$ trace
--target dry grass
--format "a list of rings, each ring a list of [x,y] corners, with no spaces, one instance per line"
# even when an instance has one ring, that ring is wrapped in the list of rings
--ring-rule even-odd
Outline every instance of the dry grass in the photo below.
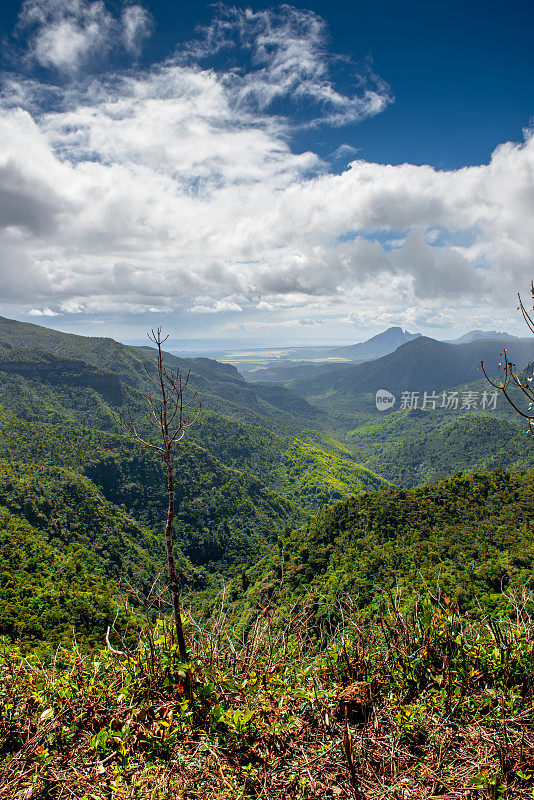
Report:
[[[0,729],[0,798],[108,798],[233,800],[239,798],[352,798],[414,800],[425,798],[533,798],[534,779],[533,666],[534,635],[531,620],[523,613],[516,621],[467,621],[447,606],[426,606],[406,615],[395,610],[382,626],[344,617],[342,626],[325,638],[304,611],[296,611],[284,628],[276,627],[262,614],[245,637],[235,639],[221,617],[209,630],[189,626],[195,654],[189,665],[179,665],[170,629],[164,624],[144,635],[142,644],[133,652],[120,655],[105,651],[83,655],[77,650],[59,652],[47,667],[8,648],[2,660]],[[358,720],[339,716],[337,698],[341,689],[356,680],[369,682],[373,700]]]

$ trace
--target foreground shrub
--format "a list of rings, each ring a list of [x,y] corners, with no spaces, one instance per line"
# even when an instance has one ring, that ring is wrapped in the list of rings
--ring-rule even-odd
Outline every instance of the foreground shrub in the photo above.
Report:
[[[0,786],[14,798],[200,798],[295,797],[426,798],[430,796],[504,798],[532,798],[534,783],[533,679],[534,629],[524,605],[517,605],[516,619],[468,620],[446,599],[439,604],[426,598],[408,613],[393,608],[378,624],[347,613],[347,604],[338,611],[343,621],[336,630],[322,635],[304,607],[296,607],[283,629],[272,625],[268,611],[260,615],[241,639],[235,638],[221,615],[208,629],[188,624],[191,660],[182,664],[171,626],[162,620],[144,632],[137,648],[126,652],[59,650],[47,666],[6,646],[0,662]],[[366,687],[369,704],[360,716],[341,711],[337,698],[342,689],[356,683]]]

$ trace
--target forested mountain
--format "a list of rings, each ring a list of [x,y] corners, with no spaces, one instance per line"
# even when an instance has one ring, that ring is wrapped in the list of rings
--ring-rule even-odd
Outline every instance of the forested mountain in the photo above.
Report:
[[[127,514],[125,510],[110,503],[92,482],[72,470],[0,459],[0,540],[1,546],[0,581],[0,633],[18,641],[26,648],[43,641],[55,646],[76,631],[76,635],[93,644],[101,643],[116,614],[124,630],[128,617],[120,597],[128,596],[129,585],[147,593],[164,564],[161,538]],[[184,579],[199,584],[201,576],[178,551]]]
[[[190,664],[179,662],[170,624],[162,527],[168,505],[161,457],[125,432],[118,418],[131,419],[146,438],[152,435],[146,417],[144,358],[154,357],[149,348],[125,348],[111,341],[76,341],[74,348],[61,334],[52,353],[33,342],[0,341],[0,703],[2,707],[0,775],[25,785],[29,774],[17,761],[28,741],[39,766],[30,776],[33,786],[77,761],[72,786],[94,787],[94,769],[121,792],[133,770],[151,775],[184,751],[193,735],[235,766],[221,773],[226,793],[229,775],[244,797],[250,788],[253,758],[267,746],[288,764],[287,748],[294,748],[296,774],[302,763],[302,719],[322,758],[345,723],[335,721],[347,682],[357,680],[373,701],[373,720],[381,707],[383,732],[392,730],[418,766],[429,707],[449,724],[454,713],[472,737],[473,720],[485,719],[507,691],[507,712],[521,718],[533,651],[520,614],[531,612],[528,588],[534,578],[534,470],[508,473],[534,464],[534,446],[508,408],[463,411],[411,408],[380,414],[371,392],[351,395],[341,380],[323,389],[344,412],[325,412],[283,386],[248,385],[222,364],[192,358],[192,384],[205,408],[175,452],[175,551],[184,602]],[[295,780],[272,778],[284,797],[295,794]],[[456,396],[483,392],[481,382],[456,385]],[[466,355],[461,372],[450,371],[448,377],[472,376]],[[395,358],[381,375],[400,375]],[[501,629],[510,659],[496,644]],[[198,793],[198,767],[188,784]],[[208,764],[206,787],[216,773]],[[330,786],[338,789],[338,765]],[[345,726],[345,753],[352,753]],[[454,472],[452,479],[425,483]],[[419,338],[399,347],[421,346]],[[261,794],[264,778],[254,783]]]
[[[464,474],[417,489],[406,490],[392,489],[348,499],[324,510],[304,526],[279,539],[277,550],[249,572],[250,587],[247,596],[249,611],[269,603],[283,615],[297,600],[309,597],[318,619],[336,615],[337,597],[351,597],[356,607],[376,613],[382,609],[390,596],[400,591],[402,602],[407,603],[421,593],[450,598],[475,615],[491,611],[511,609],[503,592],[528,586],[534,578],[534,471],[512,474],[498,470],[492,473]]]
[[[187,447],[177,448],[175,458],[175,491],[177,508],[176,523],[178,545],[199,565],[208,565],[213,571],[241,558],[251,562],[261,551],[262,546],[284,526],[303,518],[303,510],[281,495],[271,491],[251,472],[228,468],[204,449],[190,442]],[[74,470],[90,479],[107,500],[118,506],[124,506],[133,516],[151,529],[160,529],[165,516],[167,501],[162,463],[155,453],[129,437],[70,426],[60,426],[22,421],[4,413],[0,427],[0,456],[25,463],[40,474],[41,465]]]
[[[140,391],[151,385],[145,369],[153,370],[154,351],[149,348],[128,348],[116,342],[69,335],[3,320],[0,330],[0,412],[0,503],[3,507],[4,555],[11,565],[17,551],[21,560],[20,569],[3,571],[3,597],[9,612],[0,631],[32,643],[46,629],[36,623],[37,608],[49,619],[57,618],[56,635],[61,637],[78,624],[85,637],[93,625],[95,637],[102,636],[104,618],[109,622],[110,598],[123,596],[129,584],[142,594],[163,569],[161,531],[167,504],[162,464],[156,454],[124,433],[117,418],[133,418],[144,436],[152,435],[146,420],[146,402]],[[168,361],[184,370],[192,367],[191,386],[207,408],[175,454],[176,537],[184,585],[197,592],[238,566],[254,564],[283,530],[301,523],[309,512],[346,495],[387,485],[383,479],[356,463],[346,450],[332,439],[328,452],[316,444],[284,433],[285,428],[307,431],[306,423],[321,413],[280,386],[249,388],[233,368],[203,359],[182,360],[171,357]],[[84,600],[80,575],[94,568],[95,614],[102,612],[99,624],[82,611]],[[66,565],[60,594],[50,590],[52,564],[72,565],[74,557],[82,562],[78,573]],[[38,549],[47,556],[30,569],[33,533]],[[7,543],[16,527],[18,550],[9,551]],[[258,420],[275,429],[248,424],[235,418]],[[210,405],[227,414],[210,412]]]
[[[104,385],[107,379],[111,387],[118,377],[124,385],[145,392],[151,392],[154,386],[149,376],[155,374],[155,350],[150,347],[134,347],[122,344],[108,338],[90,337],[67,334],[37,325],[19,322],[0,317],[0,371],[18,374],[26,377],[33,376],[62,385],[83,385],[84,378],[91,385],[89,374],[99,370]],[[190,386],[197,392],[204,408],[211,409],[238,419],[263,424],[268,420],[279,426],[295,426],[299,431],[312,419],[316,425],[320,412],[285,388],[255,387],[246,383],[235,367],[205,358],[183,359],[166,352],[165,361],[168,366],[180,369],[184,375],[191,371]]]
[[[51,642],[71,633],[74,626],[95,641],[112,621],[120,598],[129,595],[129,587],[136,592],[146,595],[158,575],[164,574],[162,527],[167,505],[162,465],[156,456],[129,438],[85,429],[21,421],[4,411],[0,431],[0,505],[5,512],[0,521],[3,549],[0,589],[7,615],[2,617],[0,632],[30,643],[41,637]],[[272,492],[250,473],[229,469],[203,449],[192,444],[178,451],[175,459],[177,511],[175,521],[178,561],[185,588],[203,590],[217,574],[224,574],[235,564],[253,564],[284,528],[306,518],[303,510],[279,494]],[[61,570],[61,590],[50,590],[54,564]],[[96,588],[94,616],[83,611],[91,601],[86,593]],[[58,619],[58,625],[50,629],[37,623],[40,613],[44,620]],[[94,575],[84,588],[83,577],[94,569]],[[34,553],[35,548],[44,553],[43,559]],[[35,530],[37,538],[35,546],[31,543]]]
[[[317,405],[327,410],[337,409],[348,410],[358,405],[362,395],[373,394],[380,389],[386,389],[395,394],[404,391],[432,392],[450,388],[479,379],[482,375],[480,365],[483,360],[490,375],[497,375],[502,351],[506,347],[510,359],[517,362],[519,367],[524,367],[534,359],[534,339],[499,340],[483,339],[460,345],[449,344],[424,337],[419,337],[399,347],[392,353],[376,360],[354,365],[321,366],[308,376],[287,381],[285,385]]]
[[[278,432],[203,410],[198,422],[190,431],[184,447],[194,442],[207,449],[227,466],[256,473],[262,481],[276,490],[283,491],[307,508],[316,509],[325,503],[351,493],[378,487],[383,481],[355,462],[348,451],[332,440],[328,452],[313,442],[285,435],[283,425],[273,425]],[[40,351],[8,351],[17,354],[40,354],[41,361],[0,361],[0,402],[22,420],[78,426],[123,433],[116,417],[129,418],[130,413],[140,432],[150,436],[151,428],[146,419],[146,401],[138,391],[120,382],[115,374],[77,362],[50,360],[56,358]],[[40,367],[37,374],[27,368],[35,363]],[[252,414],[268,424],[274,419]],[[301,426],[296,422],[288,428]]]
[[[472,414],[464,415],[448,421],[433,418],[428,414],[430,425],[413,428],[410,434],[396,440],[392,436],[382,445],[376,445],[376,434],[371,437],[375,443],[373,448],[368,438],[360,453],[365,449],[369,456],[362,459],[365,464],[388,478],[392,483],[403,486],[420,485],[449,475],[454,471],[475,471],[502,468],[512,471],[534,467],[534,441],[526,434],[524,425],[516,421]],[[353,439],[363,442],[366,438],[364,433],[366,425],[353,434]]]
[[[484,412],[480,409],[469,411],[413,408],[373,417],[363,421],[346,434],[358,462],[386,477],[394,484],[402,486],[414,486],[451,475],[458,470],[471,471],[499,468],[514,470],[534,467],[534,441],[526,432],[525,424],[517,419],[516,412],[503,401],[496,411]],[[471,384],[466,391],[477,391],[478,384]]]
[[[176,535],[185,586],[208,607],[216,596],[219,577],[230,581],[247,569],[258,578],[262,569],[270,573],[268,550],[294,528],[297,550],[306,518],[331,504],[366,491],[364,503],[391,508],[389,485],[417,486],[460,470],[521,469],[534,465],[534,446],[522,437],[518,421],[482,412],[448,415],[440,410],[409,409],[386,414],[361,412],[330,417],[285,387],[247,384],[233,367],[204,359],[179,359],[170,355],[169,363],[191,371],[191,384],[205,407],[176,453]],[[75,618],[73,602],[64,607],[49,587],[45,564],[72,563],[73,547],[84,564],[94,565],[101,606],[109,610],[109,598],[133,584],[143,592],[162,568],[161,531],[167,501],[160,458],[124,432],[117,419],[132,417],[142,435],[151,436],[145,413],[147,404],[141,393],[150,383],[146,370],[154,370],[152,348],[131,348],[110,340],[72,336],[36,326],[2,320],[0,326],[0,490],[5,532],[18,526],[22,562],[26,563],[33,533],[47,557],[31,577],[26,566],[11,584],[4,575],[6,601],[12,610],[19,602],[24,624],[4,631],[35,639],[35,601],[62,620],[58,628],[65,631]],[[478,376],[476,358],[493,356],[500,343],[488,340],[455,347],[418,336],[389,355],[364,364],[317,368],[335,382],[329,386],[322,377],[323,398],[308,397],[315,403],[350,409],[351,397],[369,402],[372,387],[412,385],[433,389]],[[73,599],[82,591],[80,582],[66,577],[62,596]],[[530,340],[514,342],[519,359],[531,351]],[[43,589],[26,593],[31,601],[23,602],[25,581],[38,587],[41,573]],[[331,518],[322,513],[311,524],[315,530]],[[467,391],[480,384],[465,383],[456,389]],[[335,544],[346,552],[348,543]]]
[[[80,545],[66,545],[52,542],[49,534],[32,525],[21,515],[12,513],[0,504],[0,635],[20,644],[24,650],[46,643],[54,647],[69,640],[74,630],[78,638],[86,644],[101,646],[108,627],[116,616],[121,629],[126,628],[127,616],[121,607],[117,613],[117,601],[120,596],[118,585],[107,575],[102,564],[93,552]]]

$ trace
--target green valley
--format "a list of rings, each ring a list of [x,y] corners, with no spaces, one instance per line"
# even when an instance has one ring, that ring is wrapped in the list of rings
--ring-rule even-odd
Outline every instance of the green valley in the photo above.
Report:
[[[530,705],[532,583],[534,579],[534,446],[508,407],[466,412],[416,408],[378,412],[370,384],[352,384],[351,370],[364,366],[370,376],[389,358],[401,376],[407,361],[393,352],[366,364],[322,367],[321,394],[294,393],[298,383],[246,383],[233,367],[205,359],[169,357],[169,364],[191,373],[192,401],[202,403],[201,415],[174,452],[175,554],[183,598],[189,662],[179,662],[174,628],[170,625],[163,529],[168,500],[161,457],[123,430],[121,418],[152,443],[144,395],[152,384],[154,350],[89,339],[0,320],[0,682],[0,780],[42,800],[62,786],[81,798],[163,800],[171,789],[184,797],[259,797],[267,786],[270,798],[315,797],[298,776],[303,762],[321,765],[321,796],[355,797],[371,762],[387,784],[418,774],[422,751],[443,786],[508,786],[515,791],[526,783],[522,751]],[[509,749],[508,772],[487,756],[484,769],[466,760],[461,781],[456,774],[458,744],[469,754],[472,731]],[[457,393],[483,391],[467,355],[452,377]],[[342,720],[340,699],[357,685],[368,701]],[[522,721],[512,733],[500,734],[506,713]],[[422,336],[398,348],[434,348]],[[371,760],[383,745],[396,755]],[[434,746],[432,737],[454,725]],[[35,743],[35,754],[26,754],[26,741]],[[424,778],[427,795],[437,781]],[[332,762],[333,745],[343,758]]]

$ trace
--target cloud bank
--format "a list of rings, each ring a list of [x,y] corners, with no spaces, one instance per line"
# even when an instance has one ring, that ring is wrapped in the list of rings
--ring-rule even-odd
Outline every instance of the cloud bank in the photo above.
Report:
[[[2,308],[38,314],[173,311],[189,315],[221,315],[235,327],[248,314],[305,325],[331,317],[357,324],[373,324],[375,318],[422,325],[458,321],[465,308],[482,303],[490,316],[530,278],[534,253],[534,135],[526,130],[524,142],[497,146],[489,164],[450,171],[408,164],[393,166],[354,160],[338,175],[314,152],[294,152],[292,136],[303,127],[347,124],[382,112],[392,100],[390,88],[365,65],[355,66],[328,53],[326,23],[315,14],[286,6],[262,13],[220,6],[212,23],[165,61],[142,69],[132,65],[106,70],[104,59],[114,47],[136,56],[153,23],[141,5],[125,5],[115,17],[100,0],[25,0],[18,24],[26,39],[25,71],[4,73],[0,98],[0,259]],[[350,92],[336,86],[335,73],[339,64],[351,75]]]

